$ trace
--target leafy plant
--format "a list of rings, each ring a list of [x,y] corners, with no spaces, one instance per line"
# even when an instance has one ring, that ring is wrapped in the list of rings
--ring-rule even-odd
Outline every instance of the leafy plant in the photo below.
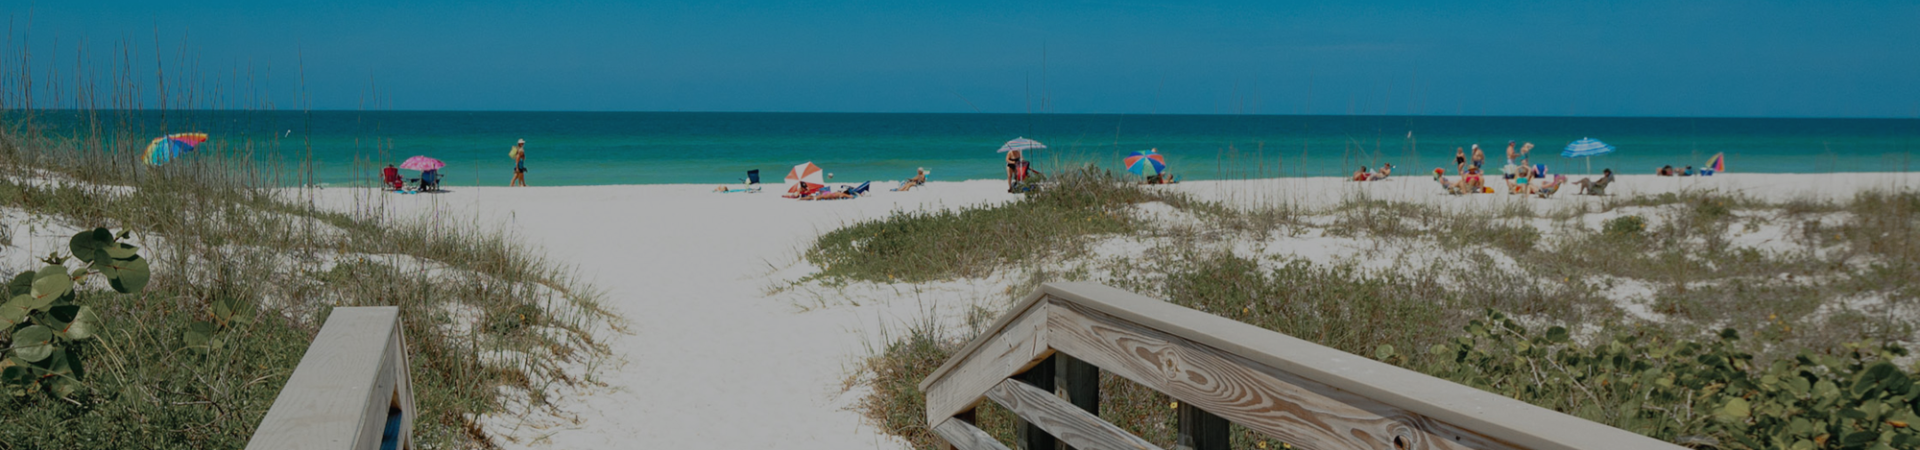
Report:
[[[1758,368],[1752,355],[1738,350],[1739,333],[1727,328],[1710,341],[1664,340],[1645,335],[1628,335],[1586,347],[1573,342],[1568,330],[1557,325],[1536,336],[1503,314],[1489,310],[1483,319],[1470,322],[1464,335],[1430,349],[1434,354],[1454,357],[1443,376],[1490,391],[1673,442],[1722,448],[1781,449],[1887,449],[1920,447],[1920,433],[1911,428],[1920,418],[1915,401],[1920,395],[1913,375],[1890,361],[1908,352],[1895,345],[1852,344],[1837,354],[1805,353]]]
[[[138,248],[118,241],[127,237],[126,231],[116,235],[103,228],[77,233],[70,241],[71,255],[88,265],[69,271],[63,264],[68,259],[51,253],[45,261],[49,265],[39,270],[20,273],[6,285],[7,302],[0,304],[0,326],[7,344],[0,356],[0,387],[16,397],[44,389],[65,398],[77,390],[84,373],[79,353],[70,351],[77,342],[92,339],[101,321],[89,305],[76,304],[76,283],[95,273],[105,276],[115,292],[130,293],[143,289],[150,276],[147,262],[136,253]]]

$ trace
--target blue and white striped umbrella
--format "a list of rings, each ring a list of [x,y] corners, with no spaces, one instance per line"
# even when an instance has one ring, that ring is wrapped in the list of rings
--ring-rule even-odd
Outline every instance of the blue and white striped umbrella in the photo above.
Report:
[[[1562,157],[1586,157],[1606,154],[1615,151],[1615,147],[1595,139],[1589,138],[1584,138],[1569,144],[1562,153]]]
[[[1035,149],[1042,149],[1047,148],[1043,143],[1022,137],[1021,137],[1014,140],[1009,141],[1002,146],[998,151],[1000,153],[1006,153],[1012,151],[1025,151]]]

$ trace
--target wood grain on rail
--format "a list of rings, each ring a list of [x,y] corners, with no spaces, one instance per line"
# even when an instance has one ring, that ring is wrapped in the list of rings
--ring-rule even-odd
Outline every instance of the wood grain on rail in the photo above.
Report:
[[[997,441],[993,436],[962,420],[950,418],[932,428],[934,432],[939,435],[955,448],[959,450],[1009,450],[1006,446]]]
[[[1066,302],[1050,303],[1049,344],[1066,353],[1231,421],[1305,449],[1504,449],[1513,447],[1396,408],[1259,365],[1233,355]]]
[[[1160,450],[1158,447],[1111,424],[1061,399],[1054,394],[1016,380],[1007,379],[1003,381],[987,392],[987,397],[1007,408],[1022,418],[1038,426],[1065,444],[1082,449],[1143,449]]]
[[[960,360],[945,371],[941,379],[929,379],[922,388],[926,395],[928,424],[940,423],[953,415],[971,408],[980,401],[987,390],[1011,375],[1023,372],[1051,354],[1045,340],[1043,329],[1046,325],[1047,309],[1046,304],[1032,306],[1009,322],[998,333],[979,343],[969,357]]]

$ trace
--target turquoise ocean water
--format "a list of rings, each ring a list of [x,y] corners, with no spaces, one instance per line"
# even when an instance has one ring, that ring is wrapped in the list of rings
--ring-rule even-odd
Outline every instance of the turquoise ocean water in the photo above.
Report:
[[[1391,162],[1400,173],[1419,174],[1452,164],[1454,149],[1477,143],[1487,150],[1490,165],[1501,165],[1508,140],[1536,143],[1532,160],[1571,174],[1585,172],[1588,161],[1557,156],[1566,143],[1588,136],[1618,146],[1616,154],[1592,158],[1592,170],[1609,167],[1624,173],[1650,173],[1659,165],[1701,165],[1716,152],[1726,152],[1730,172],[1824,172],[1909,171],[1920,167],[1920,119],[1637,118],[1388,116],[786,113],[580,112],[143,111],[101,114],[110,126],[141,136],[184,131],[210,132],[214,150],[249,150],[258,158],[276,158],[293,166],[310,160],[314,178],[331,185],[368,183],[382,166],[419,154],[445,160],[448,185],[506,185],[512,166],[507,151],[516,139],[528,140],[528,181],[535,186],[736,182],[749,169],[761,169],[764,181],[777,184],[792,165],[810,161],[835,174],[834,183],[906,179],[917,166],[933,169],[932,181],[1003,178],[1004,165],[995,150],[1006,140],[1026,136],[1050,146],[1029,155],[1044,170],[1089,163],[1119,170],[1121,158],[1132,151],[1158,148],[1176,174],[1188,180],[1294,176],[1337,176]],[[35,122],[49,129],[65,129],[75,112],[40,112]]]

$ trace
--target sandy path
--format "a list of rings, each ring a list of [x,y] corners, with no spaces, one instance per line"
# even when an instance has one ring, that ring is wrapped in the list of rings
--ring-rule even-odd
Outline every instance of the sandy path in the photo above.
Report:
[[[606,291],[605,306],[628,319],[630,333],[610,336],[609,346],[626,363],[600,375],[611,388],[574,398],[564,408],[582,418],[578,425],[514,432],[537,447],[576,448],[895,448],[902,446],[846,409],[859,395],[843,395],[842,386],[856,358],[865,354],[874,327],[911,320],[924,306],[913,300],[801,309],[796,293],[768,297],[766,288],[782,275],[807,273],[811,268],[790,266],[817,234],[854,220],[885,216],[890,210],[969,205],[1014,199],[988,182],[939,183],[907,194],[890,192],[852,201],[804,202],[782,199],[772,191],[756,194],[714,194],[711,186],[678,185],[523,188],[453,188],[456,192],[434,195],[383,195],[384,207],[421,215],[439,207],[444,218],[477,215],[484,221],[497,221],[546,249],[554,260],[577,265],[589,283]],[[323,194],[324,201],[337,207],[353,205],[354,190],[332,189]]]

